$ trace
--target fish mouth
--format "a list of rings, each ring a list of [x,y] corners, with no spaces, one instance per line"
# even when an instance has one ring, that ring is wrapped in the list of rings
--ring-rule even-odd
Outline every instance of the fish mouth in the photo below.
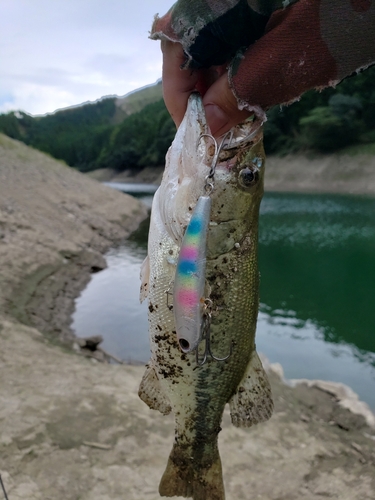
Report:
[[[206,123],[207,132],[201,134],[198,140],[198,142],[205,137],[206,139],[206,156],[216,158],[217,166],[224,160],[227,164],[228,169],[228,162],[234,158],[240,151],[248,148],[258,142],[262,137],[262,126],[264,122],[254,115],[253,115],[231,129],[219,137],[215,138],[210,132],[208,125]],[[200,110],[204,117],[204,108]],[[199,102],[196,107],[199,109]]]
[[[257,116],[253,115],[243,122],[232,128],[230,131],[218,138],[218,143],[221,144],[221,150],[228,152],[233,151],[233,153],[239,149],[247,147],[249,143],[253,142],[257,142],[256,138],[261,130],[263,123]]]
[[[254,143],[258,141],[262,134],[262,126],[264,121],[254,114],[219,137],[217,139],[212,135],[206,120],[205,110],[201,95],[197,92],[193,92],[189,97],[186,113],[184,119],[187,123],[187,128],[192,128],[196,130],[196,125],[199,124],[200,131],[196,145],[198,150],[203,138],[205,152],[202,156],[208,159],[215,156],[214,152],[219,150],[220,155],[233,157],[239,150],[248,148],[250,143]]]

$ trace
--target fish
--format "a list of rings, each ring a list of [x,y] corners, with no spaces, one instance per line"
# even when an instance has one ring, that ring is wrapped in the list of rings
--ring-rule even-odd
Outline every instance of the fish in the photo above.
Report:
[[[200,94],[193,93],[189,98],[185,116],[166,155],[166,164],[161,184],[154,196],[151,213],[147,256],[141,270],[141,301],[147,298],[151,356],[139,388],[139,397],[151,408],[165,415],[173,412],[175,420],[175,438],[165,471],[159,485],[159,494],[166,497],[177,496],[190,497],[196,500],[224,500],[225,495],[218,441],[224,407],[229,404],[232,423],[238,427],[248,427],[270,419],[273,409],[271,386],[256,350],[255,335],[259,302],[259,277],[257,252],[259,208],[262,197],[265,162],[261,128],[256,121],[249,120],[232,129],[219,143],[210,135]],[[184,272],[190,280],[194,294],[186,301],[183,295],[189,288],[189,280],[184,281]],[[198,238],[192,245],[192,235]]]

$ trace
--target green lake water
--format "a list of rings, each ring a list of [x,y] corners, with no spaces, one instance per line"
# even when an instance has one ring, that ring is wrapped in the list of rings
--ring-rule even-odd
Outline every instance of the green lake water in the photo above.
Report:
[[[259,317],[257,331],[257,348],[273,362],[282,363],[286,378],[309,378],[331,380],[347,384],[375,410],[375,199],[345,196],[266,193],[261,206],[259,246],[259,261],[261,277]],[[94,275],[88,286],[77,301],[72,323],[78,337],[102,333],[105,339],[102,347],[126,360],[148,361],[149,353],[147,326],[147,305],[138,303],[139,267],[146,253],[147,223],[143,225],[125,245],[107,254],[108,269]]]

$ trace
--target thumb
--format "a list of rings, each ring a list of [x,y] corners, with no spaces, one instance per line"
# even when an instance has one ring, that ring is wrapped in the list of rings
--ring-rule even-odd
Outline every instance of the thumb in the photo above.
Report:
[[[205,109],[207,122],[210,128],[212,135],[218,137],[230,130],[234,126],[240,123],[253,114],[246,110],[239,110],[237,101],[232,91],[229,86],[228,73],[224,73],[221,77],[212,84],[204,95],[203,102]]]

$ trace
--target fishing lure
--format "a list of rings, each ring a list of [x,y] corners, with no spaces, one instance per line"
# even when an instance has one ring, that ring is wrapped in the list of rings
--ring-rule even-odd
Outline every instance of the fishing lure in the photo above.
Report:
[[[211,198],[206,195],[199,198],[186,230],[181,247],[175,275],[173,305],[178,342],[182,351],[186,353],[196,349],[202,337],[202,323],[205,306],[204,292],[205,284],[206,252],[206,244],[211,208]]]
[[[212,355],[210,344],[210,324],[211,314],[210,307],[211,301],[204,297],[205,285],[206,251],[207,236],[211,211],[211,200],[210,196],[214,188],[213,179],[220,152],[228,135],[224,136],[219,147],[212,134],[202,134],[200,140],[205,136],[210,138],[214,143],[215,151],[210,170],[205,180],[205,194],[199,197],[184,235],[181,246],[175,276],[173,298],[173,306],[177,338],[181,349],[185,354],[197,350],[197,361],[200,366],[204,363],[209,355],[215,360],[222,361],[228,358],[217,358]],[[197,348],[203,337],[207,340],[203,362],[199,362]]]

